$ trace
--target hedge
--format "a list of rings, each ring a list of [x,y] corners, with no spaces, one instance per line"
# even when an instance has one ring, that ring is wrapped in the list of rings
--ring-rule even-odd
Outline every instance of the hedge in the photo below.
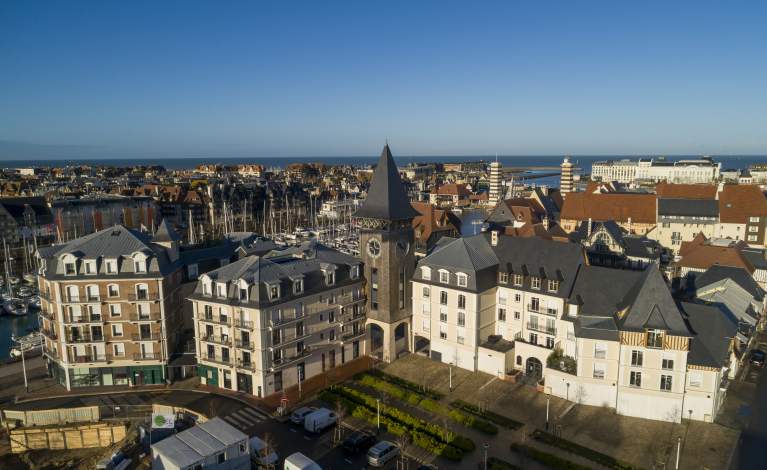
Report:
[[[452,410],[448,407],[428,398],[421,398],[421,396],[413,392],[404,389],[399,386],[394,384],[370,375],[362,374],[357,379],[361,384],[381,391],[393,397],[436,414],[445,416],[458,423],[464,426],[472,428],[489,435],[494,435],[498,433],[498,428],[493,424],[457,410]]]
[[[487,460],[487,470],[522,470],[522,468],[508,462],[495,457],[489,457]]]
[[[372,369],[366,373],[377,377],[387,382],[400,386],[400,387],[431,399],[438,400],[442,399],[444,395],[436,391],[424,387],[415,383],[386,373],[377,369]]]
[[[519,429],[524,425],[522,423],[507,417],[488,410],[480,411],[478,407],[462,400],[456,400],[451,402],[451,406],[481,418],[486,419],[497,425],[513,430]]]
[[[525,445],[513,443],[511,446],[511,450],[525,455],[554,470],[591,470],[591,468],[570,461],[549,453]]]
[[[532,435],[534,439],[544,443],[564,450],[588,459],[608,468],[616,470],[635,470],[639,468],[618,460],[608,455],[580,445],[576,443],[553,435],[541,430],[535,430]]]
[[[475,447],[474,442],[467,438],[451,433],[443,427],[420,420],[396,408],[380,404],[380,421],[390,433],[397,435],[408,434],[414,444],[433,454],[457,461],[461,459],[464,452],[472,451]],[[376,406],[376,399],[360,391],[344,386],[339,386],[321,392],[320,397],[329,402],[339,402],[354,416],[365,420],[374,425],[377,423]]]

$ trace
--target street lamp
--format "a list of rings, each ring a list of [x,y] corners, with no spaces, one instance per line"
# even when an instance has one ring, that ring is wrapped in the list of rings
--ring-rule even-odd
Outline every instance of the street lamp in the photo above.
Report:
[[[487,456],[488,450],[490,446],[489,443],[485,443],[483,444],[484,452],[484,470],[487,470]]]
[[[549,416],[550,400],[550,396],[548,393],[546,396],[546,421],[545,428],[547,432],[549,429]]]
[[[380,434],[380,399],[378,398],[376,399],[377,405],[377,430]]]
[[[569,392],[570,384],[569,382],[566,384],[567,388],[567,399],[569,402]]]

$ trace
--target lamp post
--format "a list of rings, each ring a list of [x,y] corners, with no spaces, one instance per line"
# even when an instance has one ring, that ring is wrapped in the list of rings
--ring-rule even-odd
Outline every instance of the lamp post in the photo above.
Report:
[[[549,418],[550,400],[550,396],[548,393],[546,396],[546,421],[545,428],[547,432],[549,429]]]
[[[22,342],[18,342],[21,355],[24,383],[26,392],[29,392],[28,382],[25,363],[24,349],[24,345]]]
[[[677,446],[677,450],[675,466],[675,470],[678,470],[679,468],[680,453],[681,447],[681,437],[678,437]]]
[[[452,392],[452,363],[450,363],[449,366],[449,391]]]
[[[487,456],[489,447],[489,443],[485,443],[483,444],[484,452],[484,470],[487,470]]]
[[[569,392],[570,384],[569,382],[566,384],[567,388],[567,401],[569,401]]]
[[[380,432],[380,399],[378,398],[376,399],[377,405],[377,431]]]

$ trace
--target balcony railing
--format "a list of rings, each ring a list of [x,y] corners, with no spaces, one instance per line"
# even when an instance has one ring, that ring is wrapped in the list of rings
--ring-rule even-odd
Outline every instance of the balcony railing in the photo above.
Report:
[[[348,332],[341,335],[341,339],[344,341],[350,341],[363,336],[365,335],[365,328],[361,329],[356,332]]]
[[[65,323],[79,324],[80,323],[101,323],[104,321],[102,315],[90,315],[84,314],[79,316],[75,316],[65,315]]]
[[[128,300],[132,302],[143,301],[159,301],[160,299],[158,293],[150,292],[144,293],[137,293],[139,294],[134,293],[128,295]]]
[[[299,335],[293,335],[286,337],[281,338],[280,342],[272,345],[272,348],[280,348],[288,346],[293,344],[298,341],[308,338],[311,334],[309,331],[303,331],[305,332]]]
[[[257,371],[256,363],[252,361],[245,362],[239,359],[238,359],[236,363],[236,367],[253,371]]]
[[[536,313],[554,316],[558,316],[558,310],[553,308],[543,307],[539,305],[527,304],[527,310],[531,312]]]
[[[104,335],[92,335],[88,333],[77,334],[75,335],[68,333],[66,336],[66,341],[69,343],[81,343],[104,342],[105,340]]]
[[[250,341],[245,342],[240,339],[236,339],[238,340],[235,340],[235,347],[237,348],[249,350],[253,350],[254,348],[254,343]]]
[[[133,360],[136,361],[141,361],[158,360],[160,359],[159,354],[152,352],[147,352],[143,353],[135,353],[133,356]]]
[[[233,323],[234,327],[248,329],[253,329],[253,321],[245,320],[243,320],[236,318],[233,321]]]
[[[74,355],[70,356],[70,362],[75,363],[83,363],[104,362],[107,360],[107,356],[103,354],[92,354],[88,355]]]
[[[39,313],[42,317],[47,319],[51,321],[52,321],[56,320],[52,312],[48,311],[46,308],[42,308],[39,312]]]
[[[280,327],[284,326],[306,319],[306,314],[302,314],[301,316],[287,318],[273,319],[273,318],[269,320],[269,327],[272,328]]]
[[[527,329],[533,331],[544,333],[550,335],[556,335],[556,328],[552,326],[548,326],[535,323],[531,323],[527,322]]]
[[[153,312],[140,314],[140,313],[135,312],[130,314],[129,318],[131,322],[144,321],[160,321],[160,312]]]
[[[58,335],[54,332],[56,331],[45,329],[41,329],[41,333],[45,336],[52,340],[58,340]]]
[[[68,303],[82,304],[89,303],[98,303],[102,301],[99,295],[73,296],[68,296],[68,295],[64,297],[63,303]]]
[[[133,341],[159,341],[159,333],[151,332],[153,333],[147,334],[133,334],[132,337]]]
[[[232,338],[227,335],[202,335],[201,340],[205,342],[218,344],[223,345],[232,346]]]
[[[311,350],[308,346],[301,351],[301,352],[289,357],[282,357],[278,359],[272,359],[272,370],[274,370],[282,368],[299,361],[305,358],[311,354]]]
[[[198,320],[205,322],[212,323],[228,325],[231,325],[232,320],[231,317],[225,316],[227,317],[222,317],[218,315],[203,315],[198,317]]]
[[[205,356],[201,356],[201,359],[205,361],[217,363],[221,364],[230,365],[232,364],[232,357],[230,356],[225,358],[221,356],[211,355],[203,355]]]
[[[52,296],[48,292],[42,291],[40,292],[39,293],[39,297],[43,300],[45,300],[49,302],[53,302],[54,300]]]

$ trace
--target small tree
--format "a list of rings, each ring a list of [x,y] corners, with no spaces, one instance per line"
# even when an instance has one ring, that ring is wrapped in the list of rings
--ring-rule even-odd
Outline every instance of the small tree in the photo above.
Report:
[[[346,416],[346,410],[340,400],[336,401],[335,412],[337,417],[337,421],[335,434],[336,438],[336,442],[340,442],[342,438],[342,431],[344,420]]]
[[[405,464],[406,458],[405,454],[409,443],[409,436],[407,432],[405,432],[397,436],[396,443],[400,450],[400,459],[401,465],[404,470]]]
[[[271,433],[265,433],[262,439],[265,445],[263,451],[263,457],[267,457],[269,455],[273,452],[276,452],[277,444],[276,440]],[[267,468],[271,470],[275,470],[277,466],[277,462],[273,463],[267,464]]]

